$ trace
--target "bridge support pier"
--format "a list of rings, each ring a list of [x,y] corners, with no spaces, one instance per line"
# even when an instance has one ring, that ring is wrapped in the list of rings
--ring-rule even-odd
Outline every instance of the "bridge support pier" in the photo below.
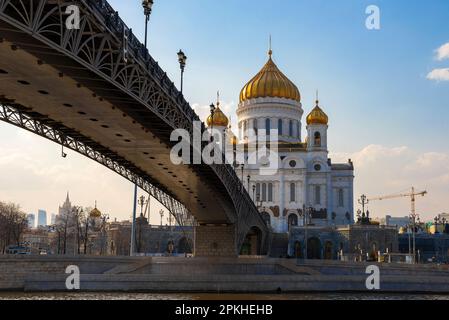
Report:
[[[207,224],[205,225],[200,225],[195,227],[194,238],[194,256],[199,257],[237,257],[238,255],[236,241],[236,225],[223,225]]]

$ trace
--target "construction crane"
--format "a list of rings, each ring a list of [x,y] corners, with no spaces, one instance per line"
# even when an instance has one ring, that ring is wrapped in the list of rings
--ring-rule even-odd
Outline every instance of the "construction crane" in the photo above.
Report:
[[[413,238],[413,251],[414,263],[416,262],[415,247],[415,227],[416,215],[416,196],[423,196],[427,194],[427,191],[424,191],[416,192],[414,187],[412,187],[410,193],[402,193],[383,196],[370,198],[366,199],[369,201],[384,200],[405,197],[410,197],[411,201],[411,217],[413,224],[413,232],[412,230]]]

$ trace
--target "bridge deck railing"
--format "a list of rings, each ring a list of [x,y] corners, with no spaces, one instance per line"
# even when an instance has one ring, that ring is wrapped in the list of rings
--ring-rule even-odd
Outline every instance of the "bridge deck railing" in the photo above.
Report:
[[[191,122],[200,120],[198,116],[191,107],[182,94],[178,90],[172,81],[168,78],[166,73],[153,58],[149,53],[148,50],[133,33],[131,28],[128,27],[109,3],[105,0],[84,0],[93,6],[100,13],[111,32],[115,35],[118,40],[127,38],[127,51],[141,63],[153,78],[157,79],[158,82],[166,91],[176,103]],[[261,221],[263,221],[257,208],[248,193],[244,188],[243,183],[237,176],[234,169],[228,164],[222,165],[211,165],[212,169],[220,178],[225,185],[233,200],[239,202],[245,202],[247,209],[258,215]],[[202,124],[202,131],[206,130],[203,122]]]
[[[177,103],[177,104],[188,118],[192,121],[198,121],[200,120],[198,116],[191,107],[182,94],[168,77],[166,73],[159,65],[149,53],[148,50],[133,33],[131,28],[129,28],[109,3],[105,0],[84,0],[101,15],[106,25],[118,40],[124,41],[125,36],[128,40],[124,44],[127,48],[128,53],[138,59],[140,64],[144,65],[152,77],[158,80],[158,82]]]

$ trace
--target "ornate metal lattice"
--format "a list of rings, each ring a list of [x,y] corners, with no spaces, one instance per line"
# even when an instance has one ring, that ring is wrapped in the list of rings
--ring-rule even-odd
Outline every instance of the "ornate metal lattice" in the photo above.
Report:
[[[192,225],[191,215],[183,205],[175,199],[152,184],[148,176],[126,160],[108,150],[99,151],[100,148],[93,142],[81,136],[73,130],[52,121],[35,113],[28,114],[25,108],[19,105],[15,105],[9,102],[5,103],[0,100],[0,120],[34,133],[38,135],[79,153],[101,164],[122,176],[128,180],[136,184],[143,190],[147,192],[167,208],[175,217],[178,223],[182,226]]]

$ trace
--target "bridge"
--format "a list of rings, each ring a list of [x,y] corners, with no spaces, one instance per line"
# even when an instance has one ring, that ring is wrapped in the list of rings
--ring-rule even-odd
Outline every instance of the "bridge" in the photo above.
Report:
[[[196,221],[194,245],[195,256],[237,256],[244,241],[252,243],[252,254],[266,254],[269,231],[253,202],[230,165],[175,165],[170,160],[170,151],[175,142],[170,142],[170,134],[175,129],[182,128],[193,134],[193,122],[200,120],[169,78],[106,0],[0,0],[0,120],[32,132],[82,154],[114,171],[137,185],[159,201],[172,213],[181,225],[189,215],[193,215]],[[66,8],[72,5],[79,6],[81,19],[79,29],[66,29]]]

